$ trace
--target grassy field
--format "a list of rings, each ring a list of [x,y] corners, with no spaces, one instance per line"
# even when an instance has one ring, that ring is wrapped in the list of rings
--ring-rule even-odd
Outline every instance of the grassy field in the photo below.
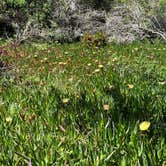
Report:
[[[1,64],[0,75],[0,165],[9,166],[13,165],[44,166],[48,165],[69,166],[166,166],[166,57],[166,47],[165,43],[157,42],[153,44],[147,42],[137,43],[127,45],[123,44],[119,45],[113,44],[101,48],[89,47],[81,43],[69,44],[26,44],[18,46],[5,43],[1,43],[0,52],[0,60]],[[139,125],[146,120],[148,124],[144,129]]]

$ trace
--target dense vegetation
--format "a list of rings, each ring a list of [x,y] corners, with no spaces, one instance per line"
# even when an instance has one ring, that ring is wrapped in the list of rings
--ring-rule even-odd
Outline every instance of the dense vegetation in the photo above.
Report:
[[[0,0],[0,37],[7,38],[13,37],[16,40],[22,41],[26,40],[35,39],[41,39],[47,41],[53,40],[51,41],[72,42],[78,40],[82,35],[88,33],[93,34],[99,31],[105,32],[107,37],[110,41],[123,42],[130,42],[135,40],[139,40],[145,38],[152,38],[157,37],[166,40],[166,0],[146,0],[148,1],[140,0],[71,0],[9,0]]]
[[[49,165],[108,166],[112,165],[119,166],[166,166],[166,62],[165,58],[166,48],[166,0],[160,0],[46,0],[0,0],[0,120],[0,165],[29,165]]]
[[[165,57],[166,48],[164,43],[156,41],[153,45],[147,42],[120,45],[114,44],[95,46],[93,42],[84,40],[82,43],[68,44],[62,45],[57,43],[51,44],[29,44],[20,45],[5,43],[1,43],[0,52],[0,120],[0,161],[1,165],[79,165],[87,166],[92,165],[99,166],[110,165],[125,166],[130,165],[134,166],[137,165],[164,166],[166,163],[166,146],[165,141],[166,135],[166,72],[165,68],[166,64]],[[145,120],[148,125],[143,128],[139,126]]]

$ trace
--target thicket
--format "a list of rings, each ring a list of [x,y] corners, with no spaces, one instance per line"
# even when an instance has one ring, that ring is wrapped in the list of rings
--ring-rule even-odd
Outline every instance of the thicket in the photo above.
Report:
[[[88,33],[93,34],[99,31],[106,33],[107,38],[111,40],[120,41],[132,41],[136,39],[141,39],[147,37],[159,37],[166,40],[166,18],[166,0],[155,0],[149,1],[137,0],[133,1],[129,0],[56,0],[58,1],[50,0],[0,0],[0,37],[7,38],[12,37],[19,41],[23,41],[28,39],[32,39],[57,40],[64,42],[66,41],[71,42],[77,40],[79,40],[81,36]]]

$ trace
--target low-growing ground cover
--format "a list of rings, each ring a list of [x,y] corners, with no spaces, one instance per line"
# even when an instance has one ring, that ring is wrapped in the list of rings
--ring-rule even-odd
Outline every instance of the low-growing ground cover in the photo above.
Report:
[[[166,132],[166,59],[165,61],[166,48],[165,43],[156,42],[153,44],[146,42],[141,43],[125,44],[118,45],[112,44],[101,48],[89,47],[81,43],[59,45],[61,44],[54,44],[10,45],[6,43],[1,43],[0,52],[0,60],[1,64],[0,73],[0,149],[0,161],[1,165],[78,165],[88,166],[92,165],[96,166],[113,165],[122,166],[133,165],[131,166],[140,165],[162,166],[166,164],[166,146],[165,142]]]

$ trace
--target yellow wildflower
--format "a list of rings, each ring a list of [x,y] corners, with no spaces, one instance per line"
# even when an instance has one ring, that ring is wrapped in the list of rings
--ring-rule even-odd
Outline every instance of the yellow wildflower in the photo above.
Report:
[[[150,122],[146,121],[144,121],[140,123],[139,128],[141,131],[145,131],[149,129],[150,125]]]
[[[134,87],[134,85],[133,84],[129,84],[127,85],[129,89],[135,88]]]
[[[9,115],[7,118],[6,116],[6,122],[8,122],[8,123],[12,121],[12,119]]]
[[[107,111],[111,108],[110,107],[108,104],[104,104],[106,105],[103,105],[103,109],[106,111]]]
[[[99,68],[103,68],[103,65],[101,64],[98,65]]]
[[[68,103],[70,99],[69,98],[65,98],[61,101],[65,104],[67,104]]]

